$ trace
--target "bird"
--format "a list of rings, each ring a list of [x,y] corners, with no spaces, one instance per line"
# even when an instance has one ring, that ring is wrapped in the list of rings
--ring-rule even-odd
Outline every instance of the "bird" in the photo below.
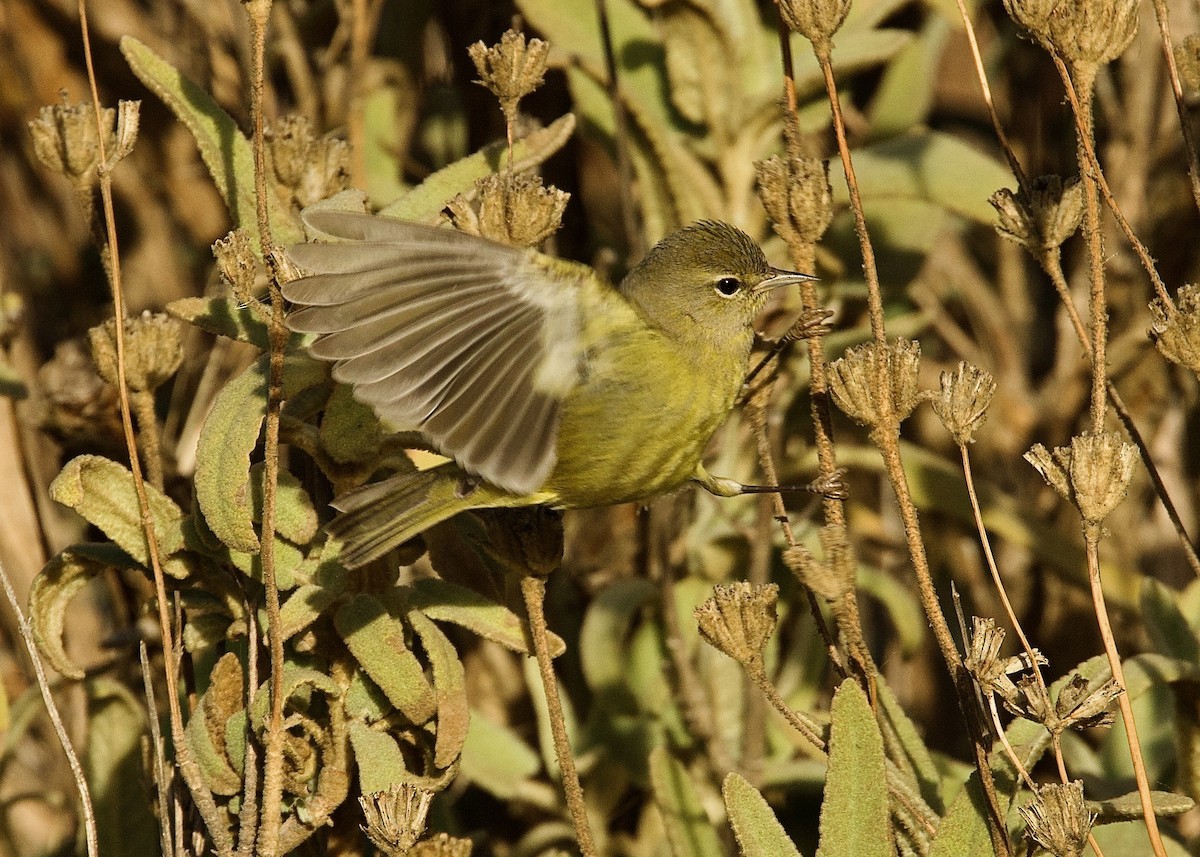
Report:
[[[326,532],[343,543],[339,560],[348,569],[368,563],[438,523],[468,510],[544,506],[562,510],[647,501],[693,483],[721,497],[778,490],[776,486],[753,486],[709,473],[701,460],[709,439],[730,414],[744,384],[755,335],[753,323],[773,289],[817,278],[773,267],[753,238],[731,224],[707,219],[684,227],[655,244],[615,287],[588,266],[459,231],[361,212],[309,208],[301,215],[310,233],[325,239],[292,246],[285,252],[303,275],[282,285],[282,294],[292,305],[286,323],[293,332],[316,335],[308,347],[314,357],[332,363],[331,374],[390,427],[418,431],[449,460],[423,470],[404,472],[335,497],[336,515]]]

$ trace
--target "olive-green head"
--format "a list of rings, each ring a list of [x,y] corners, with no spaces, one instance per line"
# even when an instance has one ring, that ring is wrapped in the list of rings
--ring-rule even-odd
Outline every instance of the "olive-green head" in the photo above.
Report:
[[[762,308],[771,289],[813,278],[808,275],[779,270],[770,265],[759,246],[744,232],[726,223],[713,221],[701,221],[676,232],[659,242],[622,281],[619,289],[653,325],[684,341],[739,342],[750,337],[752,321]]]

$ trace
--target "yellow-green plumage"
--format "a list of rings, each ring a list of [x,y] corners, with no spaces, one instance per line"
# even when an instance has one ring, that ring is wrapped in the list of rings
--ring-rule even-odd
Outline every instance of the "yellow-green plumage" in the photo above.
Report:
[[[329,527],[344,543],[342,561],[351,566],[366,562],[439,522],[468,509],[540,505],[576,508],[650,499],[694,480],[719,493],[734,493],[704,472],[700,459],[710,437],[730,412],[745,376],[753,337],[751,322],[764,301],[766,289],[802,278],[773,269],[751,239],[729,225],[705,222],[680,231],[655,247],[616,289],[602,281],[590,268],[455,233],[343,212],[311,212],[305,220],[318,230],[359,244],[305,244],[291,250],[294,260],[317,275],[284,286],[288,299],[308,306],[289,317],[294,329],[321,333],[313,353],[335,362],[334,376],[347,382],[384,417],[424,431],[454,460],[417,474],[402,474],[339,498],[334,504],[344,512]]]

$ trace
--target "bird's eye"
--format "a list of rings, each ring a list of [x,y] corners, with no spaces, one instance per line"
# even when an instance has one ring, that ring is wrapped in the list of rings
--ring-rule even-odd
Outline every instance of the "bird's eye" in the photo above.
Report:
[[[720,295],[727,298],[732,297],[742,288],[742,284],[740,280],[734,277],[723,277],[716,282],[714,288]]]

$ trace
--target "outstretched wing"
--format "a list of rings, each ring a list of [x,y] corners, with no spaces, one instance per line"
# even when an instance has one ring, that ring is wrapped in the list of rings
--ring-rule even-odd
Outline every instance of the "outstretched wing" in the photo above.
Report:
[[[580,378],[579,289],[570,277],[557,276],[534,254],[456,231],[417,225],[379,216],[334,210],[306,211],[304,222],[315,230],[343,241],[292,246],[287,255],[310,275],[283,285],[283,296],[302,307],[289,313],[288,324],[294,331],[320,334],[311,347],[313,356],[334,362],[333,378],[353,386],[356,395],[385,420],[409,428],[418,428],[464,468],[511,492],[525,494],[540,489],[553,468],[562,400]]]

